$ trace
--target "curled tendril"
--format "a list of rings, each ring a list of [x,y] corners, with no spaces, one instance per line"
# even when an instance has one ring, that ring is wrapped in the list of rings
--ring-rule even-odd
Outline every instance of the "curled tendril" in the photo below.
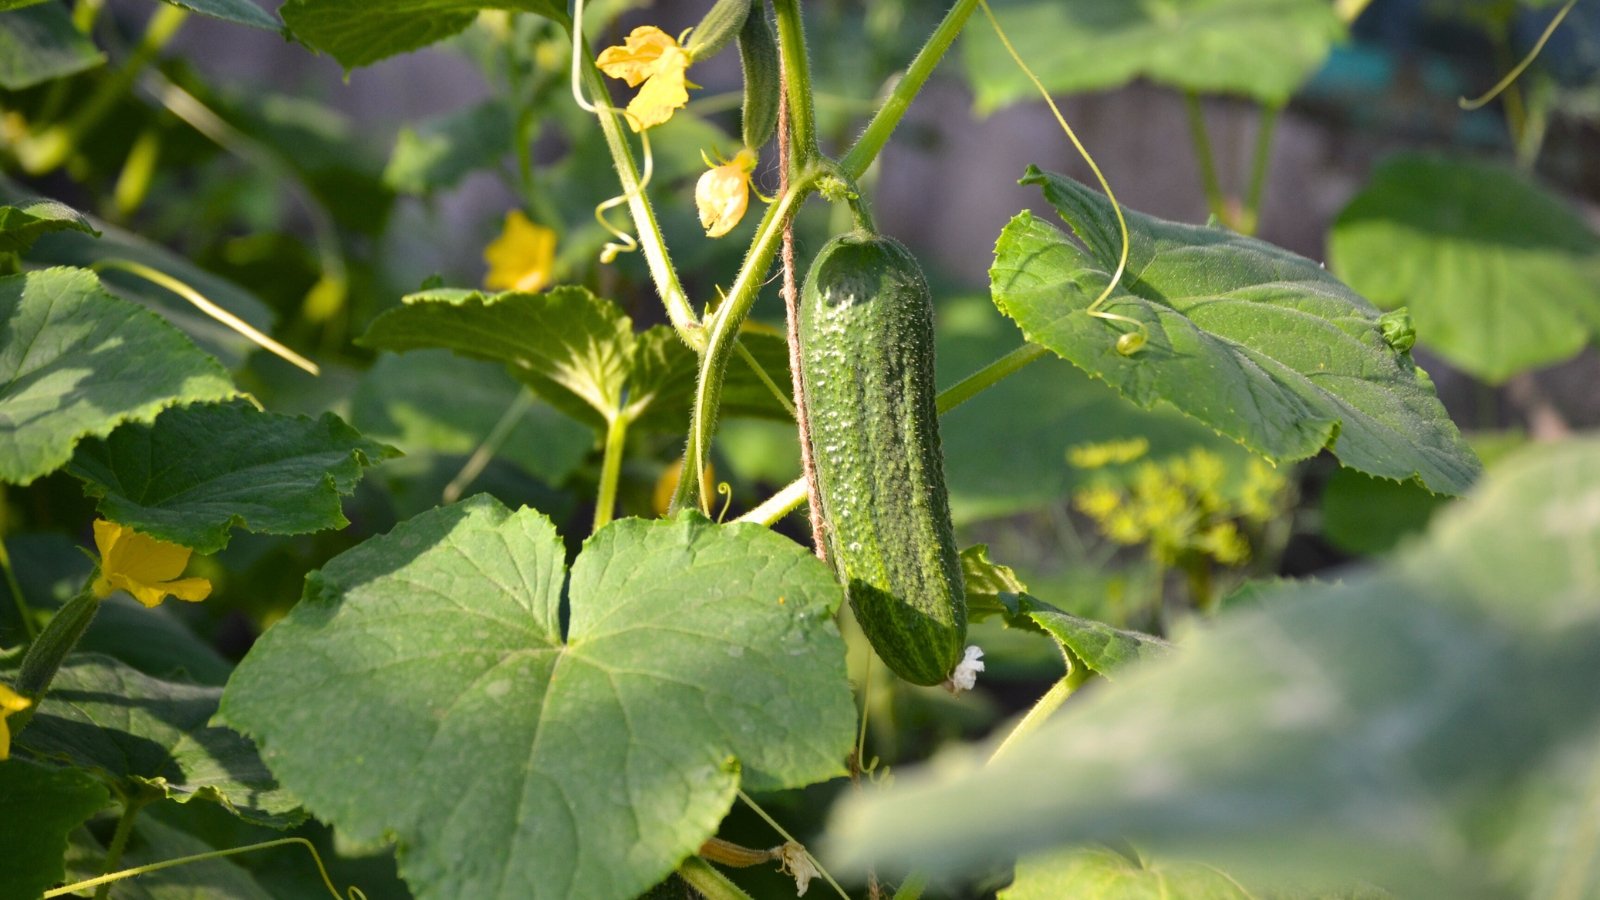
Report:
[[[292,844],[302,845],[310,852],[325,887],[335,900],[367,900],[366,896],[356,885],[349,886],[346,893],[341,894],[335,886],[317,849],[310,841],[302,837],[289,837],[253,844],[171,859],[118,871],[50,890],[42,895],[45,900],[77,893],[86,889],[174,867]]]
[[[724,498],[723,506],[718,515],[717,520],[719,524],[723,523],[730,508],[733,494],[733,490],[731,486],[728,482],[719,482],[716,487],[716,494]]]
[[[638,118],[625,109],[603,104],[592,103],[584,96],[581,85],[583,50],[583,22],[584,0],[576,0],[574,7],[570,85],[575,102],[582,110],[597,115],[611,114],[626,117],[640,136],[643,160],[639,182],[630,190],[601,202],[594,209],[595,220],[615,239],[603,245],[599,258],[602,264],[610,264],[621,253],[638,251],[640,245],[633,235],[613,224],[604,214],[611,209],[628,204],[641,195],[650,182],[653,174],[653,154],[647,129],[640,127]]]
[[[1148,341],[1148,329],[1142,322],[1122,315],[1104,312],[1102,308],[1120,282],[1127,268],[1131,247],[1131,239],[1122,208],[1104,174],[1062,114],[1044,85],[1023,60],[1005,33],[986,0],[978,0],[992,28],[1012,59],[1038,91],[1074,147],[1090,168],[1113,207],[1119,229],[1121,245],[1117,268],[1102,291],[1085,311],[1094,318],[1128,322],[1138,326],[1139,332],[1122,334],[1117,341],[1117,351],[1126,356],[1136,352]]]

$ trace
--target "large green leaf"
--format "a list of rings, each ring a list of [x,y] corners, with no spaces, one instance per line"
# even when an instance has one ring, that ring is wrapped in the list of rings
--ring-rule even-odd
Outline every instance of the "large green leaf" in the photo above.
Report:
[[[1141,2],[1106,2],[1102,0],[1017,0],[995,3],[997,16],[1022,57],[1054,94],[1118,87],[1139,76],[1189,91],[1244,94],[1265,102],[1283,102],[1319,67],[1345,29],[1327,0],[1145,0]],[[964,64],[982,112],[1022,100],[1037,100],[1037,89],[1014,62],[986,23],[976,21],[968,27]]]
[[[86,494],[99,498],[98,510],[103,517],[209,555],[225,548],[232,528],[270,534],[302,534],[347,526],[341,510],[341,496],[353,492],[365,466],[396,454],[396,450],[367,439],[329,412],[316,420],[265,413],[242,401],[226,404],[193,405],[165,411],[152,423],[125,424],[103,440],[88,441],[79,447],[67,471],[85,482]]]
[[[59,268],[0,278],[0,481],[26,484],[66,463],[81,438],[106,435],[124,421],[150,421],[164,408],[180,403],[224,399],[235,393],[225,371],[176,330],[150,312],[106,293],[92,272]]]
[[[1497,466],[1474,495],[1444,511],[1428,538],[1387,569],[1354,574],[1341,586],[1307,585],[1230,615],[1188,639],[1175,654],[1082,698],[987,768],[950,762],[931,772],[899,771],[892,791],[846,802],[833,823],[832,845],[844,862],[926,866],[945,871],[989,864],[997,857],[1087,841],[1128,838],[1169,853],[1195,854],[1251,877],[1272,876],[1325,884],[1367,879],[1408,896],[1531,896],[1533,866],[1503,866],[1508,847],[1547,835],[1555,824],[1593,818],[1594,801],[1528,820],[1509,802],[1593,751],[1600,701],[1593,684],[1600,648],[1600,443],[1594,439],[1534,448]],[[1600,831],[1568,834],[1561,852],[1567,865],[1600,854]]]
[[[452,898],[633,897],[660,880],[715,830],[741,784],[754,790],[794,787],[841,774],[855,719],[845,677],[843,646],[830,617],[842,598],[831,573],[802,548],[760,527],[715,525],[691,513],[670,521],[619,520],[589,539],[570,571],[568,629],[562,630],[563,548],[551,522],[531,509],[513,512],[484,496],[423,514],[345,554],[310,576],[302,603],[258,642],[229,683],[222,716],[261,740],[273,768],[318,814],[358,841],[398,838],[402,874],[419,896]]]
[[[73,230],[97,236],[99,233],[82,214],[60,202],[44,198],[34,198],[0,206],[0,253],[21,253],[26,251],[40,235],[54,231]]]
[[[17,759],[0,762],[0,847],[5,847],[4,862],[0,864],[0,896],[22,900],[33,900],[61,881],[64,874],[63,858],[69,834],[109,801],[108,790],[85,771],[44,769]]]
[[[1117,337],[1133,327],[1087,314],[1116,267],[1122,243],[1111,203],[1077,182],[1031,168],[1023,182],[1042,185],[1046,198],[1070,224],[1079,241],[1025,210],[1007,225],[999,239],[990,279],[995,303],[1019,324],[1027,338],[1056,352],[1146,409],[1163,401],[1275,461],[1298,460],[1330,448],[1345,466],[1398,481],[1414,477],[1436,493],[1464,493],[1481,468],[1440,404],[1425,373],[1416,368],[1405,349],[1391,346],[1377,311],[1315,263],[1271,245],[1218,228],[1182,225],[1126,210],[1131,247],[1127,270],[1102,309],[1143,323],[1149,343],[1129,356],[1116,351]]]
[[[15,750],[20,756],[96,772],[132,793],[151,790],[182,803],[198,798],[219,804],[242,819],[279,828],[301,821],[296,800],[278,786],[250,741],[223,727],[211,725],[222,689],[160,680],[141,673],[113,659],[92,654],[78,654],[60,669],[30,723],[17,737]]]
[[[519,394],[526,390],[497,366],[461,357],[444,350],[415,350],[402,355],[382,354],[362,379],[351,399],[351,423],[370,438],[394,445],[411,459],[436,455],[470,456],[517,405]],[[499,447],[496,455],[514,462],[549,484],[559,484],[577,469],[596,442],[591,430],[539,400],[532,400]]]
[[[282,31],[282,26],[277,19],[266,12],[249,0],[165,0],[170,4],[194,12],[231,22],[272,31]]]
[[[1569,358],[1600,336],[1600,237],[1566,204],[1520,174],[1498,165],[1424,156],[1400,156],[1379,167],[1368,186],[1342,211],[1329,237],[1329,261],[1339,275],[1382,307],[1407,306],[1414,318],[1418,341],[1462,370],[1496,384],[1520,372]]]
[[[940,427],[952,513],[958,525],[1054,506],[1105,470],[1085,470],[1067,464],[1068,449],[1101,442],[1142,440],[1148,445],[1142,460],[1158,464],[1184,456],[1199,446],[1222,458],[1229,473],[1244,472],[1254,454],[1167,406],[1143,410],[1065,360],[1047,356],[985,391],[979,402],[968,403],[942,416]],[[957,295],[939,299],[937,329],[937,367],[940,386],[950,386],[1018,347],[1023,339],[1015,326],[986,297]],[[995,465],[996,447],[1005,446],[1005,465]]]
[[[294,35],[310,47],[330,54],[347,70],[368,65],[393,55],[416,50],[460,32],[473,22],[482,9],[501,9],[534,12],[559,21],[566,21],[565,7],[552,0],[387,0],[379,5],[366,0],[289,0],[278,10]]]
[[[22,9],[0,5],[0,9],[15,9],[0,15],[0,89],[19,91],[56,78],[67,76],[104,63],[105,57],[84,34],[75,27],[65,6],[57,2]]]
[[[1090,670],[1107,677],[1124,666],[1141,661],[1149,661],[1165,657],[1172,648],[1168,642],[1152,635],[1116,628],[1111,625],[1063,612],[1024,594],[1022,601],[1027,615]]]
[[[440,289],[407,296],[404,305],[378,316],[357,343],[397,352],[423,348],[446,348],[471,357],[506,364],[508,371],[560,410],[602,431],[610,419],[623,416],[636,424],[679,426],[686,420],[698,359],[669,329],[661,325],[635,335],[631,320],[614,304],[576,286],[561,286],[539,294],[509,292],[491,295],[472,290]],[[786,411],[742,359],[730,367],[724,391],[723,414],[787,417]],[[787,356],[781,337],[755,332],[740,337],[779,386],[787,383]]]
[[[998,895],[1003,900],[1167,900],[1175,897],[1184,900],[1254,900],[1255,896],[1226,874],[1208,865],[1191,862],[1166,863],[1132,859],[1104,847],[1068,851],[1023,861],[1018,866],[1013,884]]]

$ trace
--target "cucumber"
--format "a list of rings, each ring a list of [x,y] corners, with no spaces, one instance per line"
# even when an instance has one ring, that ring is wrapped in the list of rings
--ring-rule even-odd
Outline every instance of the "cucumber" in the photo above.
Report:
[[[929,289],[912,255],[894,239],[858,231],[835,238],[818,253],[806,277],[799,313],[802,390],[809,414],[812,451],[823,515],[829,560],[846,589],[859,623],[878,654],[897,675],[915,684],[938,684],[962,660],[966,628],[964,588],[944,483],[935,398],[933,309]]]

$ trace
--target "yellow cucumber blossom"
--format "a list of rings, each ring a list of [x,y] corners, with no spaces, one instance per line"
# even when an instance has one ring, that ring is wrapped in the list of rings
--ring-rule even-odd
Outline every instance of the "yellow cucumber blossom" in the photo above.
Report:
[[[699,87],[687,81],[685,73],[692,61],[691,55],[671,36],[654,26],[635,27],[622,45],[605,48],[596,59],[596,66],[609,77],[625,80],[629,87],[643,86],[627,107],[629,126],[636,132],[662,124],[688,102],[687,87]]]
[[[696,185],[695,198],[701,224],[708,236],[714,238],[723,236],[739,223],[747,209],[751,178],[757,159],[755,152],[743,147],[732,159],[715,164],[702,153],[702,157],[710,168],[701,176]]]
[[[518,209],[507,213],[501,234],[485,248],[484,258],[489,267],[484,283],[489,290],[536,292],[551,282],[555,256],[556,234],[552,229],[536,224]]]
[[[191,602],[203,600],[211,593],[212,585],[205,578],[179,578],[189,561],[192,552],[189,548],[141,534],[128,527],[104,520],[94,522],[94,538],[101,557],[99,572],[92,586],[93,595],[103,599],[119,589],[124,590],[145,606],[156,607],[169,595]]]
[[[5,720],[11,714],[22,711],[32,705],[29,699],[18,694],[4,684],[0,684],[0,762],[9,758],[10,742],[10,732]]]

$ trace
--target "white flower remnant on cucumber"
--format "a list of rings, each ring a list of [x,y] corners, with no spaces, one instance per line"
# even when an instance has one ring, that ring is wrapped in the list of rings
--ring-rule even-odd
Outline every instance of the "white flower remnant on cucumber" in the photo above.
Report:
[[[953,696],[973,689],[976,683],[978,673],[985,671],[985,665],[982,659],[984,654],[981,648],[975,645],[968,645],[965,649],[964,658],[955,668],[943,685]]]

